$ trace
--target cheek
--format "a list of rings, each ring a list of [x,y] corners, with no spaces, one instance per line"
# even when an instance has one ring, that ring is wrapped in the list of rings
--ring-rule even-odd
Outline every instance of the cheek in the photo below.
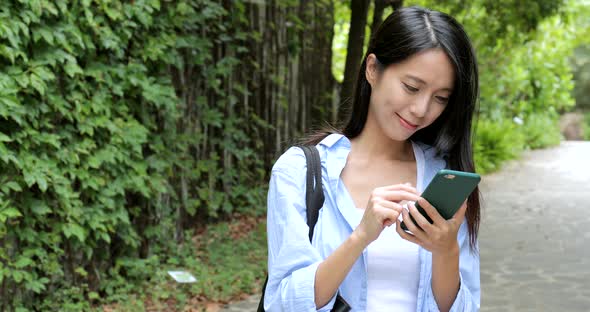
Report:
[[[372,90],[371,97],[371,108],[377,115],[383,114],[389,105],[389,96],[386,88],[384,88],[380,85],[377,86],[377,87]]]
[[[375,92],[375,99],[378,104],[380,110],[384,113],[388,111],[396,111],[401,109],[406,103],[410,103],[411,99],[409,97],[406,92],[394,84],[390,84],[386,86],[381,84],[379,88]]]

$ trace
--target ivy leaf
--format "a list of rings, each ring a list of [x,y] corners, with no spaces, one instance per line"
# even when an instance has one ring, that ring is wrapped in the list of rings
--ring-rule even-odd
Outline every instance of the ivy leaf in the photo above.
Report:
[[[44,95],[46,86],[42,79],[37,75],[36,74],[32,74],[30,77],[30,82],[32,87],[36,90],[42,95]]]
[[[27,266],[34,264],[34,263],[31,259],[27,257],[21,256],[14,264],[15,267],[21,269]]]
[[[2,189],[4,193],[8,193],[9,189],[10,190],[17,192],[21,192],[22,190],[21,186],[16,182],[14,181],[10,181],[2,185]]]
[[[1,132],[0,133],[0,142],[10,142],[13,140],[10,137],[5,134]]]
[[[47,204],[46,202],[39,200],[34,200],[31,204],[31,210],[34,214],[42,216],[51,212],[51,210]]]
[[[72,223],[69,223],[64,226],[63,230],[64,236],[65,234],[66,238],[70,238],[72,236],[76,236],[81,243],[85,243],[84,242],[86,238],[86,231],[80,225]]]
[[[25,287],[25,288],[30,290],[34,292],[35,293],[39,294],[46,289],[42,279],[38,280],[33,280],[26,282]],[[47,280],[46,284],[48,281],[49,280],[45,278],[44,280]]]
[[[213,109],[208,109],[203,112],[203,116],[202,120],[207,121],[205,122],[215,127],[221,127],[223,119],[223,115],[219,110]]]
[[[104,232],[100,232],[99,235],[99,237],[107,243],[110,244],[111,242],[111,238],[108,233]]]
[[[37,66],[31,71],[40,78],[43,82],[47,81],[51,81],[55,79],[55,75],[48,67],[44,66]]]
[[[8,207],[1,210],[0,211],[0,223],[4,223],[7,219],[12,218],[21,217],[22,215],[20,212],[20,211],[13,207]]]
[[[39,176],[37,179],[37,183],[40,189],[43,193],[46,192],[47,188],[48,188],[47,181],[44,176]]]
[[[21,271],[16,270],[12,272],[12,276],[14,280],[16,283],[20,283],[23,280],[24,276],[22,271]]]
[[[74,61],[68,61],[64,67],[64,69],[67,75],[71,78],[72,78],[77,74],[83,74],[83,71],[81,67]]]
[[[19,210],[13,207],[9,207],[8,204],[8,202],[4,202],[3,205],[3,206],[0,210],[0,215],[3,215],[9,217],[18,217],[22,216],[22,215]]]
[[[39,38],[43,38],[49,45],[53,45],[54,43],[54,38],[53,34],[51,30],[45,27],[41,27],[34,32],[34,36],[33,37],[34,41],[38,41]]]

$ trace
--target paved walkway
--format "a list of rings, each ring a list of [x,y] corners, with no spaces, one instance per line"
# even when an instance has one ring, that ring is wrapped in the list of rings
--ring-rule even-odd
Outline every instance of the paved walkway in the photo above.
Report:
[[[481,192],[487,193],[480,234],[482,297],[482,311],[590,311],[590,142],[563,142],[560,147],[526,153],[521,160],[511,163],[498,173],[487,176]]]
[[[520,160],[509,163],[500,172],[484,176],[481,189],[484,196],[483,213],[480,234],[482,298],[482,311],[590,311],[590,142],[565,142],[556,148],[526,152]],[[255,311],[258,303],[258,294],[246,300],[226,306],[223,312],[240,311]]]

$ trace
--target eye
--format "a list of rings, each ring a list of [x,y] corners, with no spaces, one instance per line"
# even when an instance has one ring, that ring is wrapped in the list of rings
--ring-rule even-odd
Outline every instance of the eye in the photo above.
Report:
[[[420,90],[416,88],[409,85],[405,83],[402,83],[406,89],[407,90],[411,93],[415,93],[416,92]]]
[[[449,98],[445,97],[437,96],[436,98],[439,103],[444,104],[448,103]]]

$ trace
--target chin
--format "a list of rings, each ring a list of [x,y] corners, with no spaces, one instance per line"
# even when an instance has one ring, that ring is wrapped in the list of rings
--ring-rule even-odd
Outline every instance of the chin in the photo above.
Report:
[[[386,134],[390,140],[395,141],[401,142],[403,141],[407,141],[415,132],[410,133],[406,131],[402,132],[405,129],[390,129],[389,133],[386,133]]]

